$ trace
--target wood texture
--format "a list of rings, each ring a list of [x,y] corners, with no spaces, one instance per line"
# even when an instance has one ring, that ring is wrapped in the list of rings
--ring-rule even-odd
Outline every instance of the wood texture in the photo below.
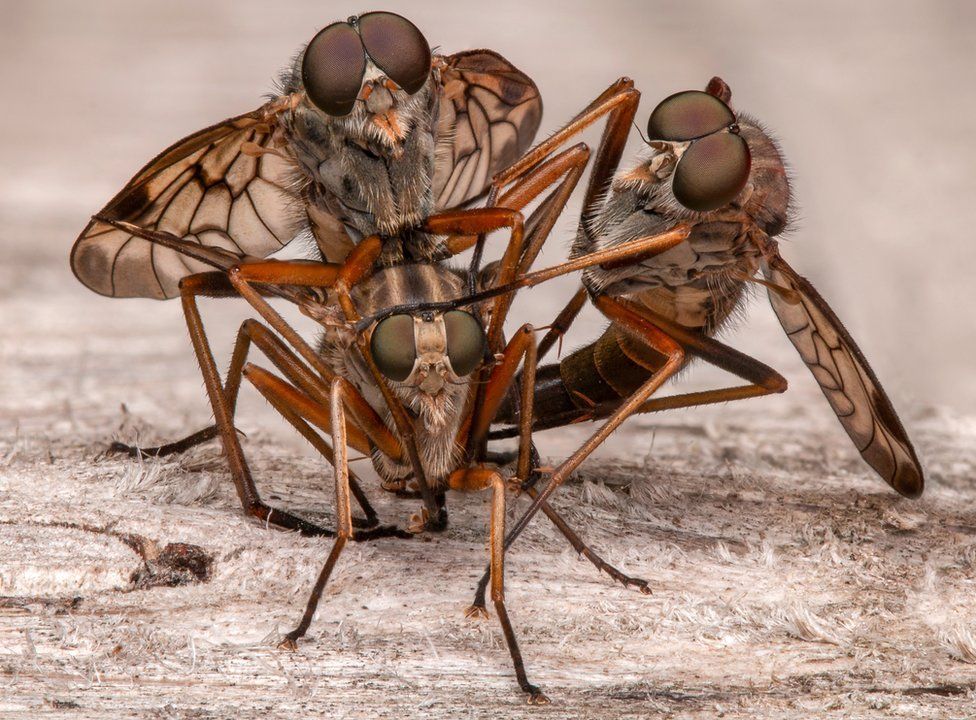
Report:
[[[507,598],[531,676],[556,702],[542,711],[523,706],[495,619],[473,623],[462,615],[487,556],[488,494],[450,496],[451,528],[441,537],[351,545],[343,555],[308,638],[296,653],[278,651],[274,640],[296,622],[330,542],[266,530],[244,520],[215,444],[166,463],[98,456],[113,437],[153,443],[207,422],[205,401],[176,306],[104,300],[68,290],[3,294],[4,404],[0,419],[0,707],[2,717],[135,717],[192,718],[317,716],[532,717],[776,717],[834,713],[848,717],[965,717],[971,704],[976,612],[971,602],[976,554],[976,494],[972,487],[976,423],[935,410],[905,409],[934,482],[920,502],[898,499],[863,466],[811,381],[778,398],[635,420],[556,499],[556,505],[609,560],[651,581],[652,597],[613,585],[571,551],[541,517],[509,556]],[[257,481],[269,501],[332,521],[329,470],[245,387],[240,422]],[[214,559],[209,582],[137,589],[131,578],[145,563],[118,537],[130,532],[156,542],[197,544]],[[235,301],[216,301],[203,311],[229,345],[239,315]],[[383,521],[405,523],[419,503],[394,499],[370,485]],[[585,433],[582,429],[543,436],[543,450],[554,459],[565,456]],[[804,377],[788,346],[780,350],[789,377]],[[66,522],[110,529],[110,535],[50,524]],[[776,333],[772,316],[763,317],[754,332]],[[35,286],[51,288],[50,271],[41,270]]]

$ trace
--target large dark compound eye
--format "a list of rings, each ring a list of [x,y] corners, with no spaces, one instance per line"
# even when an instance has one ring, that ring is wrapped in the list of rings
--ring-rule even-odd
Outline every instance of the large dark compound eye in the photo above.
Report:
[[[714,210],[731,202],[745,186],[749,176],[751,165],[751,156],[745,140],[735,133],[717,133],[693,142],[680,159],[674,172],[672,186],[673,195],[681,204],[689,209],[701,212]]]
[[[302,80],[308,98],[322,111],[333,116],[345,116],[352,111],[361,88],[366,68],[365,50],[359,35],[352,26],[344,22],[337,22],[323,29],[313,38],[306,48],[302,64]]]
[[[484,330],[478,320],[468,313],[463,311],[454,310],[446,313],[443,318],[445,323],[447,352],[452,369],[457,376],[462,377],[472,373],[478,366],[484,357],[486,339]]]
[[[650,116],[648,123],[648,138],[654,140],[686,141],[705,136],[732,125],[735,121],[735,117],[730,108],[714,96],[702,91],[684,91],[672,95],[659,103]]]
[[[414,320],[412,316],[404,314],[396,314],[384,319],[374,328],[370,342],[371,355],[379,370],[389,379],[402,382],[408,378],[412,372],[416,359],[416,351],[414,333]]]
[[[429,77],[431,68],[431,51],[426,39],[416,26],[405,18],[391,12],[371,12],[359,17],[359,31],[366,49],[371,59],[387,76],[409,94],[414,94],[423,87]]]

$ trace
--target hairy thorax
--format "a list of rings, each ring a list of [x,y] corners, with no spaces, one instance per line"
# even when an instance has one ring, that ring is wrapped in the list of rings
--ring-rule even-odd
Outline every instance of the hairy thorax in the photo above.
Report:
[[[393,141],[371,119],[365,108],[359,107],[346,118],[331,118],[307,103],[299,105],[286,119],[288,143],[303,174],[305,199],[313,209],[338,219],[355,240],[376,233],[389,237],[419,224],[434,211],[432,181],[436,146],[431,115],[431,94],[429,86],[400,102],[397,111],[399,140]]]
[[[592,291],[629,298],[680,324],[712,333],[730,317],[743,294],[743,278],[750,277],[757,271],[761,257],[760,248],[748,237],[752,226],[741,213],[729,213],[724,217],[696,224],[687,240],[658,255],[615,269],[594,268],[585,274],[584,281]],[[612,247],[636,238],[658,234],[672,225],[672,221],[646,207],[642,198],[635,191],[626,191],[612,196],[600,223],[600,247]]]

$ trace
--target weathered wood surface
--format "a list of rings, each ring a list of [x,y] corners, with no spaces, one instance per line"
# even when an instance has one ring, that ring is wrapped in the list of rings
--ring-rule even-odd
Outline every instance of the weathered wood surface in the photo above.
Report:
[[[0,461],[0,714],[5,717],[442,717],[806,717],[968,717],[973,706],[976,539],[974,421],[910,407],[906,414],[929,467],[931,484],[923,501],[901,501],[866,472],[809,383],[782,398],[633,421],[557,500],[568,516],[609,559],[652,581],[652,597],[616,587],[573,553],[545,522],[537,522],[510,556],[508,597],[533,678],[556,700],[549,709],[527,709],[518,694],[496,620],[472,622],[462,615],[485,558],[486,496],[452,496],[450,529],[440,537],[353,545],[344,555],[309,637],[295,654],[275,650],[274,638],[295,623],[329,543],[260,528],[243,519],[215,446],[170,462],[141,462],[98,456],[113,436],[152,442],[204,424],[208,415],[179,319],[169,306],[116,303],[106,323],[104,301],[68,293],[4,297],[4,403]],[[262,489],[275,503],[330,517],[329,471],[253,398],[241,410],[247,450]],[[124,534],[201,546],[215,560],[209,582],[135,590],[130,578],[143,561],[118,538]],[[403,524],[416,502],[392,499],[373,489],[384,519]],[[579,429],[548,439],[547,451],[558,458],[584,435]],[[234,326],[236,309],[231,302],[209,314],[218,325]],[[59,526],[54,523],[84,524],[110,534]],[[128,415],[112,399],[132,398]],[[794,378],[803,370],[783,356]]]

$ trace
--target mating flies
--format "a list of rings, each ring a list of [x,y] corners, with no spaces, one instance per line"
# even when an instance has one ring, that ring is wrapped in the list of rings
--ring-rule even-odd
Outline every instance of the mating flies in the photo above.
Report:
[[[388,484],[414,478],[425,503],[410,532],[445,527],[444,491],[492,489],[490,545],[492,597],[521,686],[532,702],[546,702],[544,694],[528,681],[504,601],[503,578],[505,496],[509,474],[487,452],[487,435],[522,366],[521,406],[524,410],[515,484],[527,483],[534,458],[530,429],[535,342],[531,328],[523,327],[507,342],[502,329],[515,291],[508,286],[528,272],[591,158],[583,143],[561,150],[565,141],[609,112],[610,120],[598,155],[611,159],[621,150],[637,96],[629,80],[618,81],[566,127],[492,177],[496,165],[523,149],[538,122],[539,100],[530,82],[493,54],[478,52],[432,62],[432,76],[451,80],[428,91],[440,100],[440,118],[454,117],[450,154],[435,153],[432,196],[439,202],[459,202],[489,187],[487,207],[432,212],[416,225],[406,216],[381,229],[381,203],[359,216],[338,191],[328,197],[337,214],[329,216],[344,233],[341,262],[330,261],[328,236],[321,235],[317,203],[330,189],[327,171],[286,184],[287,174],[315,164],[297,159],[312,153],[294,129],[301,111],[323,125],[318,132],[349,136],[382,110],[368,105],[380,90],[367,91],[369,62],[384,63],[365,16],[355,23],[367,61],[366,84],[354,98],[352,118],[316,118],[311,104],[325,101],[306,72],[313,42],[301,60],[303,91],[274,101],[260,111],[207,130],[163,153],[96,217],[76,244],[72,261],[79,278],[107,294],[164,297],[178,291],[217,425],[168,446],[166,451],[183,449],[219,434],[242,505],[248,514],[280,527],[337,537],[300,625],[285,639],[290,646],[305,633],[324,585],[347,541],[404,535],[397,527],[382,527],[348,465],[348,447],[370,454],[376,470]],[[237,396],[245,378],[335,467],[337,529],[328,530],[261,501],[233,425]],[[261,259],[279,245],[247,245],[251,231],[270,230],[270,216],[257,216],[258,226],[244,222],[255,208],[277,212],[289,197],[301,200],[326,261],[285,261]],[[226,377],[220,378],[197,305],[198,297],[242,297],[260,316],[241,325]],[[319,348],[313,348],[263,299],[266,294],[288,299],[325,326]],[[617,572],[586,547],[553,508],[541,507],[571,543],[619,581],[646,589],[646,582]],[[480,268],[481,248],[489,232],[508,228],[508,243],[500,261]],[[477,111],[497,117],[501,128],[486,126],[483,115],[469,127],[483,129],[471,147],[459,122]],[[475,245],[474,259],[467,273],[450,269],[442,261]],[[407,138],[385,156],[386,184],[406,153]],[[399,127],[388,112],[358,137],[394,132]],[[368,153],[356,143],[339,147],[353,167]],[[256,346],[281,374],[276,375],[247,360]],[[331,41],[349,43],[354,39],[342,25],[323,31]],[[326,92],[327,98],[349,101],[352,84]],[[483,60],[481,72],[452,73],[478,56]],[[492,105],[480,92],[493,83],[504,96]],[[489,304],[470,299],[464,292],[489,292]],[[350,501],[353,496],[367,517],[353,519]],[[473,92],[466,117],[456,103]],[[524,219],[520,211],[538,198],[540,204]],[[397,74],[392,81],[412,89],[408,76]],[[559,274],[586,266],[578,262],[559,269]],[[210,206],[228,199],[220,216]],[[224,224],[198,226],[201,217]],[[602,184],[591,181],[587,198]],[[409,132],[429,133],[414,125]]]
[[[340,261],[357,241],[373,233],[389,236],[408,231],[437,210],[462,205],[484,192],[494,174],[518,158],[530,145],[541,119],[541,99],[533,81],[491,50],[474,50],[445,56],[433,55],[425,37],[409,20],[390,12],[372,12],[330,25],[317,33],[281,77],[279,93],[258,109],[224,121],[181,140],[150,161],[91,221],[74,244],[70,265],[81,282],[98,293],[115,297],[175,298],[181,278],[208,268],[206,264],[109,223],[131,223],[146,231],[165,232],[192,243],[243,257],[267,257],[307,229],[326,260]],[[428,239],[417,233],[387,247],[392,258],[422,259],[430,252]]]

